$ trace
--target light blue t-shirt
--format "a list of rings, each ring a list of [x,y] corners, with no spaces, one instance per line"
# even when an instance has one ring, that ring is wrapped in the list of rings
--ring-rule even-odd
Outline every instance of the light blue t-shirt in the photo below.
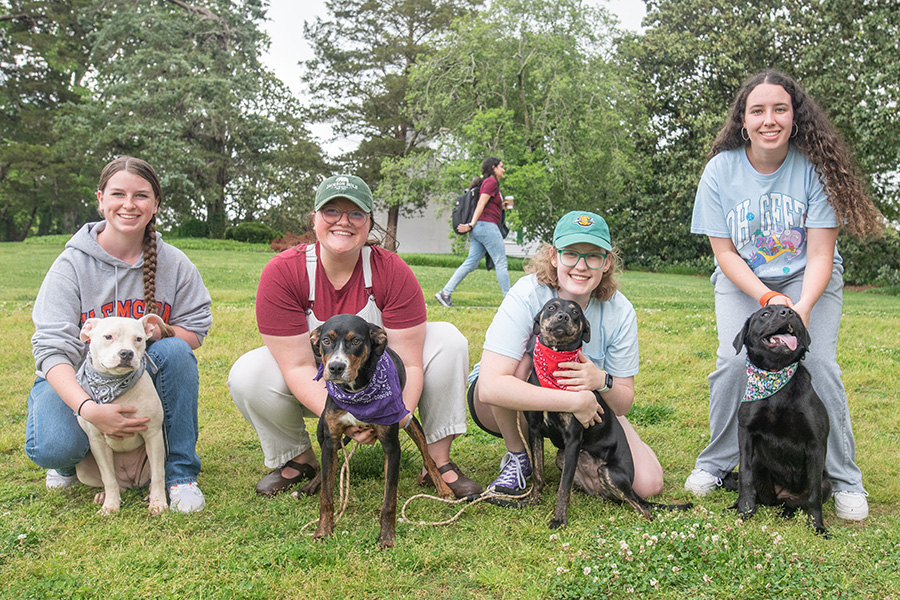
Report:
[[[617,377],[626,377],[636,375],[639,369],[638,339],[636,313],[630,301],[618,291],[609,301],[591,299],[585,313],[591,327],[591,338],[582,351],[596,366]],[[536,275],[531,274],[519,279],[506,295],[487,331],[483,349],[518,360],[526,353],[533,350],[535,339],[533,332],[534,317],[547,301],[558,296],[557,291],[538,282]]]
[[[718,238],[731,238],[738,252],[760,279],[780,280],[802,271],[807,263],[806,245],[808,228],[832,228],[840,225],[811,162],[791,145],[784,163],[773,174],[761,174],[753,168],[743,148],[722,152],[711,159],[706,166],[697,191],[690,232]],[[842,262],[835,248],[835,264]]]

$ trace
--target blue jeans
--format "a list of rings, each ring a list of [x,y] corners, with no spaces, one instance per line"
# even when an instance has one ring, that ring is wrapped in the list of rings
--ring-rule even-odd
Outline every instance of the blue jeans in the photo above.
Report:
[[[715,287],[715,301],[719,345],[715,370],[709,377],[710,399],[710,443],[700,454],[694,466],[722,478],[737,465],[739,458],[737,435],[737,415],[746,386],[746,350],[736,353],[732,343],[749,315],[759,309],[759,303],[744,293],[717,268],[711,279]],[[812,343],[804,362],[811,375],[814,388],[828,410],[830,429],[827,446],[826,467],[835,491],[864,492],[861,471],[855,463],[855,446],[846,394],[840,378],[841,371],[836,358],[836,348],[842,308],[843,268],[836,264],[829,284],[811,312],[809,330]],[[786,294],[795,302],[799,300],[803,279],[801,274],[770,288]]]
[[[510,285],[504,241],[496,224],[484,221],[478,221],[470,234],[470,243],[469,254],[444,287],[442,291],[450,295],[466,276],[477,268],[480,261],[486,254],[490,255],[495,267],[497,280],[504,296],[509,292]]]
[[[198,420],[199,373],[196,358],[187,343],[179,338],[172,337],[160,340],[150,345],[146,353],[158,367],[157,373],[151,376],[164,408],[164,429],[167,442],[166,486],[195,482],[200,471],[200,460],[195,449],[199,431]],[[38,465],[47,469],[55,469],[66,475],[74,475],[76,463],[81,461],[90,449],[87,436],[79,425],[73,412],[61,399],[45,379],[38,377],[29,395],[25,450],[29,458]]]

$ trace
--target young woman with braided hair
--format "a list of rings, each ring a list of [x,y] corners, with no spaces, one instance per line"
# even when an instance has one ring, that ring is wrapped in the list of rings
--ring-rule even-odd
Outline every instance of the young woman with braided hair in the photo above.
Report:
[[[86,345],[78,339],[81,326],[87,318],[114,316],[138,318],[153,311],[167,323],[164,331],[154,328],[147,343],[148,368],[164,408],[167,443],[166,484],[172,509],[184,512],[200,511],[206,502],[196,482],[201,464],[195,450],[198,434],[197,412],[199,381],[197,362],[192,351],[200,346],[211,324],[210,297],[196,268],[182,252],[164,243],[155,231],[155,217],[161,201],[160,181],[151,166],[140,159],[124,156],[111,161],[101,172],[97,195],[102,221],[85,224],[68,242],[44,279],[32,312],[36,330],[32,340],[38,375],[28,399],[25,451],[34,462],[47,470],[46,483],[48,490],[76,485],[75,467],[88,453],[90,442],[75,418],[77,413],[110,437],[127,437],[146,429],[147,418],[133,418],[133,407],[93,402],[79,381],[78,372],[87,355]],[[133,475],[133,484],[143,482],[139,463]]]
[[[869,514],[860,470],[855,463],[855,447],[847,401],[835,355],[842,305],[843,265],[835,244],[840,226],[856,236],[881,233],[883,223],[851,161],[848,148],[821,109],[791,77],[770,69],[748,79],[738,92],[727,119],[714,142],[697,191],[691,232],[708,236],[718,265],[710,280],[714,284],[719,345],[716,369],[710,376],[710,443],[701,453],[684,487],[700,496],[714,490],[738,462],[737,413],[747,382],[745,353],[735,354],[733,341],[748,316],[764,305],[786,305],[795,309],[809,329],[812,346],[805,359],[814,387],[828,409],[830,424],[826,469],[832,481],[837,517],[859,521]]]

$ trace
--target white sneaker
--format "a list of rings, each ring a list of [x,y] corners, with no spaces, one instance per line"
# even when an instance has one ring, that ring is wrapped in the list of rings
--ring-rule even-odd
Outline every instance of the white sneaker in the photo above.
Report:
[[[699,468],[695,468],[685,482],[684,488],[689,491],[698,496],[704,496],[718,487],[722,487],[722,480],[714,476],[710,473]]]
[[[62,474],[57,470],[51,469],[46,472],[45,485],[48,490],[57,490],[71,487],[79,483],[77,475],[66,476]]]
[[[859,521],[866,519],[868,514],[867,492],[858,492],[841,491],[833,493],[836,515],[839,519]]]
[[[170,486],[168,490],[169,496],[170,509],[185,513],[197,512],[201,510],[206,506],[205,497],[195,481],[184,484],[177,484]]]

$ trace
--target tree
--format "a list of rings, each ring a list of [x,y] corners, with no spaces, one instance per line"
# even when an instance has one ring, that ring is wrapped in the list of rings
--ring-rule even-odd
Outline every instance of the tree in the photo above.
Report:
[[[631,136],[648,125],[630,86],[616,65],[610,61],[614,31],[608,13],[575,0],[496,0],[489,11],[473,19],[459,21],[440,49],[414,67],[409,97],[418,130],[439,136],[441,144],[432,163],[440,167],[440,177],[448,200],[458,194],[470,177],[480,174],[480,163],[487,154],[501,157],[509,170],[502,189],[517,196],[515,215],[524,228],[527,239],[548,239],[559,215],[576,208],[595,210],[614,219],[611,209],[634,191],[631,183],[641,167]]]
[[[341,157],[345,167],[353,171],[375,189],[382,179],[382,160],[387,157],[410,156],[421,150],[425,139],[412,123],[406,109],[406,97],[409,71],[416,61],[429,54],[431,43],[441,38],[453,21],[481,4],[481,0],[327,0],[326,5],[333,18],[305,24],[304,31],[314,50],[315,58],[307,62],[304,79],[310,87],[313,115],[316,120],[334,122],[337,134],[353,139],[360,139],[359,147]],[[388,247],[395,248],[397,222],[401,207],[413,212],[425,204],[423,196],[405,197],[394,195],[388,201]]]
[[[222,237],[230,212],[239,219],[252,220],[283,200],[309,201],[324,164],[318,147],[308,141],[309,135],[299,120],[303,113],[284,85],[263,68],[258,58],[267,40],[256,24],[265,16],[262,0],[211,0],[206,7],[173,0],[158,2],[111,0],[102,4],[109,11],[91,39],[94,101],[80,106],[65,123],[67,135],[86,140],[86,145],[98,155],[137,154],[158,167],[167,193],[164,213],[174,220],[205,213],[211,237]]]
[[[43,234],[72,229],[90,210],[85,200],[90,197],[91,186],[77,157],[67,151],[66,143],[53,133],[55,124],[68,106],[81,102],[88,52],[83,42],[85,35],[93,26],[92,17],[82,11],[89,0],[70,0],[63,2],[7,1],[0,1],[0,224],[0,240],[10,241],[23,239],[35,225]]]

